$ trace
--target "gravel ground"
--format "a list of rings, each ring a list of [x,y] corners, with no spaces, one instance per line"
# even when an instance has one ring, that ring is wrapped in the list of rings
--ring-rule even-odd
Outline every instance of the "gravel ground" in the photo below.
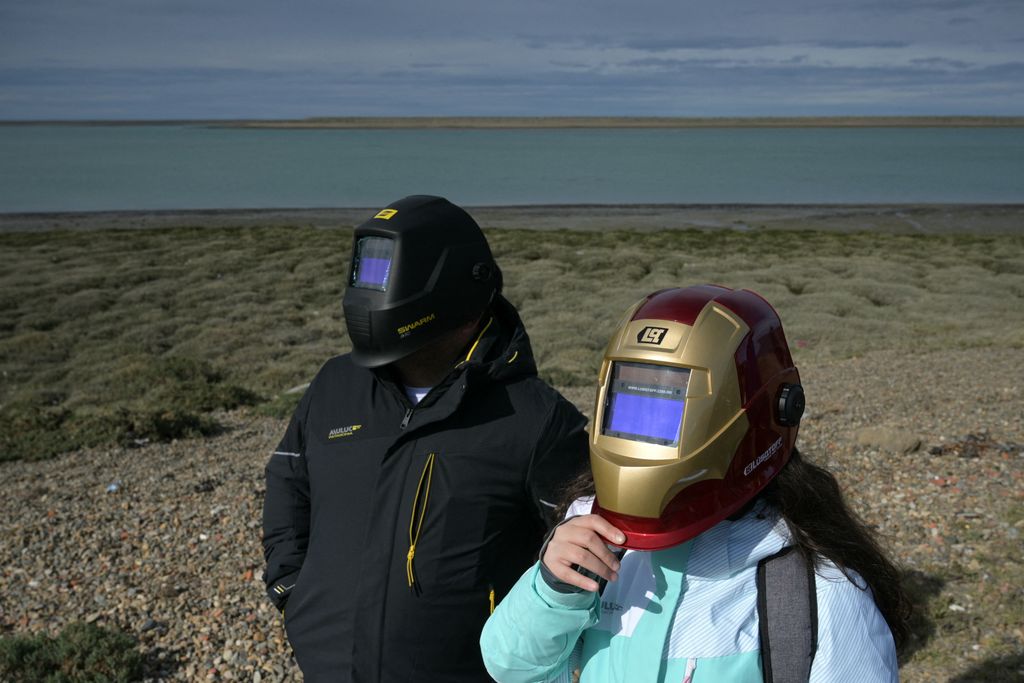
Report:
[[[276,610],[264,599],[261,579],[260,514],[263,493],[262,468],[285,423],[238,412],[222,416],[229,429],[219,437],[145,446],[75,452],[51,461],[3,463],[0,470],[7,492],[0,505],[4,543],[0,547],[0,632],[57,632],[70,621],[81,620],[120,627],[137,637],[146,654],[149,679],[274,681],[298,679]],[[1024,679],[1024,637],[1020,620],[993,618],[1023,604],[1021,518],[1024,501],[1024,439],[1024,349],[949,350],[913,358],[885,353],[839,361],[805,361],[801,367],[809,404],[800,439],[804,452],[835,470],[857,508],[881,533],[914,579],[914,588],[928,614],[918,624],[914,650],[902,669],[905,681],[983,680],[996,659],[1003,680]],[[570,396],[589,413],[591,392],[574,392]]]

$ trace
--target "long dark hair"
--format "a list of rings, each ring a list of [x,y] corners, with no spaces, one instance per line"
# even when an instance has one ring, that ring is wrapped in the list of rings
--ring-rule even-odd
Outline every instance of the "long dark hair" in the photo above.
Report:
[[[888,624],[898,651],[907,642],[911,604],[902,586],[900,569],[887,555],[881,546],[874,531],[849,507],[834,476],[826,469],[806,460],[794,449],[788,462],[758,497],[772,506],[786,522],[791,533],[794,545],[810,561],[816,564],[822,558],[827,558],[849,576],[849,570],[857,572],[871,590],[876,604]],[[566,488],[558,513],[563,517],[573,500],[596,493],[592,474],[588,469]]]

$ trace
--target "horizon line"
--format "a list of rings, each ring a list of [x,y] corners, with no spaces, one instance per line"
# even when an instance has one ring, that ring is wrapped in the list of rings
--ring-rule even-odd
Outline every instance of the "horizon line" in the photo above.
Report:
[[[386,128],[687,128],[714,127],[1011,127],[1024,126],[1024,115],[841,115],[819,116],[542,116],[468,116],[352,116],[267,119],[263,118],[240,118],[66,119],[0,119],[0,126],[39,125],[92,125],[96,126],[165,125],[204,125],[217,127],[323,129]]]

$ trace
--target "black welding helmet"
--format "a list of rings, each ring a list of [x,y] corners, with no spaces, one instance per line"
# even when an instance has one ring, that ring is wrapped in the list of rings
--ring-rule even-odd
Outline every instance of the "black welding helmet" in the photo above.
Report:
[[[501,275],[481,229],[468,213],[441,197],[416,195],[392,203],[355,229],[351,266],[343,306],[349,336],[353,346],[352,359],[363,367],[378,367],[403,358],[481,314],[501,288]]]

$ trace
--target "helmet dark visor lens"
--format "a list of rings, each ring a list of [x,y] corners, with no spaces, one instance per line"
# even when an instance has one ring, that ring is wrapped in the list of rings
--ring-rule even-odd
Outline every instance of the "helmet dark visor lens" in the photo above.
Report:
[[[394,243],[392,239],[380,237],[363,237],[358,240],[354,257],[350,285],[356,287],[386,291],[391,273],[392,259],[394,248]]]
[[[641,363],[613,362],[612,380],[607,392],[602,429],[602,435],[665,446],[677,446],[685,404],[685,397],[690,371],[684,368],[675,368]]]

